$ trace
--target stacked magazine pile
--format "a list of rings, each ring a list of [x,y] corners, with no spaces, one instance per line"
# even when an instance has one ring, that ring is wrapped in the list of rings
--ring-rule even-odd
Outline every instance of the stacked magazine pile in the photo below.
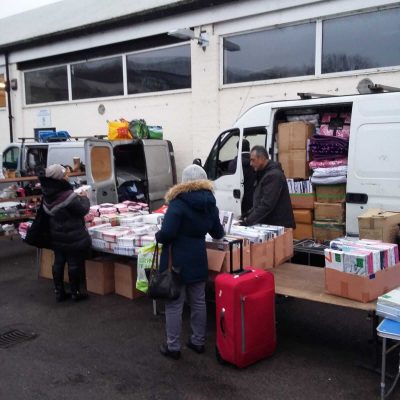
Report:
[[[399,287],[379,297],[377,303],[377,314],[381,316],[395,321],[400,322],[400,287]]]

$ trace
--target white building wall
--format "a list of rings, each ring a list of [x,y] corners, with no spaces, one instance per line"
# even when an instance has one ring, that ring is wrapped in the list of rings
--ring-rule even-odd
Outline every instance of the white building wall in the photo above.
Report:
[[[340,95],[353,94],[357,93],[356,86],[361,79],[368,77],[374,82],[390,86],[399,86],[400,69],[390,69],[383,72],[348,74],[339,74],[329,77],[294,78],[275,82],[259,82],[226,86],[222,86],[221,69],[223,55],[220,34],[227,34],[246,29],[253,29],[256,20],[273,22],[288,21],[288,13],[298,18],[299,12],[297,8],[295,13],[291,10],[276,12],[276,20],[260,16],[240,18],[233,22],[203,25],[201,30],[206,30],[209,35],[210,43],[204,52],[194,39],[191,43],[192,63],[192,89],[173,93],[137,95],[123,98],[87,100],[61,104],[46,104],[38,106],[24,106],[23,85],[23,73],[16,70],[16,64],[11,64],[10,79],[18,78],[18,90],[11,92],[13,105],[14,125],[14,138],[23,136],[32,137],[34,128],[39,127],[37,117],[38,112],[43,109],[51,110],[51,125],[60,130],[68,130],[72,136],[83,136],[107,133],[107,120],[117,119],[123,117],[127,119],[144,118],[148,124],[162,125],[164,129],[164,137],[172,141],[175,151],[178,173],[195,158],[199,157],[204,161],[218,134],[222,131],[230,128],[241,114],[253,105],[267,101],[295,99],[298,92],[311,92]],[[0,109],[0,150],[9,144],[7,112]],[[319,2],[318,7],[325,3],[328,11],[332,14],[332,2]],[[105,107],[105,113],[100,115],[97,108],[102,103]],[[344,6],[350,2],[337,1]],[[303,15],[307,13],[307,6],[304,6]],[[378,1],[368,0],[371,5]]]

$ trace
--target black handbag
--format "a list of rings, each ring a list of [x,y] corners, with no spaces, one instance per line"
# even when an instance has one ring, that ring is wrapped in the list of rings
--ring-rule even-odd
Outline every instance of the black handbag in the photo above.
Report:
[[[43,206],[42,202],[37,212],[34,220],[28,230],[25,238],[24,242],[34,247],[51,249],[51,245],[50,228],[49,224],[50,218],[48,214],[44,211]]]
[[[182,283],[180,275],[172,268],[172,245],[169,249],[168,268],[160,273],[159,268],[159,247],[157,242],[156,244],[151,265],[148,294],[152,299],[164,299],[173,300],[177,299],[180,295]]]

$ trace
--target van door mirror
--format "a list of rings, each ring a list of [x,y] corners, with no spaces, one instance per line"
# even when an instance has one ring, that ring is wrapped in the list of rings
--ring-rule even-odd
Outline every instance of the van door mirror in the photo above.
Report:
[[[193,164],[197,165],[201,167],[202,167],[202,162],[200,158],[196,158],[193,160]]]

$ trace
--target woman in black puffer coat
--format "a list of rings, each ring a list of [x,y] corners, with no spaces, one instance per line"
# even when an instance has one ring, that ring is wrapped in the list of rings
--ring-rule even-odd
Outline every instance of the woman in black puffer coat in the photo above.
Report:
[[[86,294],[80,292],[80,281],[81,269],[83,268],[85,256],[91,245],[91,240],[88,232],[85,226],[84,217],[89,211],[90,203],[85,192],[81,195],[77,195],[68,181],[67,169],[57,163],[46,168],[45,175],[39,178],[42,187],[43,197],[43,209],[45,213],[49,215],[49,225],[51,241],[51,246],[55,255],[55,259],[53,267],[53,278],[55,287],[56,299],[59,303],[69,297],[65,292],[63,280],[65,262],[67,263],[72,297],[75,301],[81,300],[87,298]]]

